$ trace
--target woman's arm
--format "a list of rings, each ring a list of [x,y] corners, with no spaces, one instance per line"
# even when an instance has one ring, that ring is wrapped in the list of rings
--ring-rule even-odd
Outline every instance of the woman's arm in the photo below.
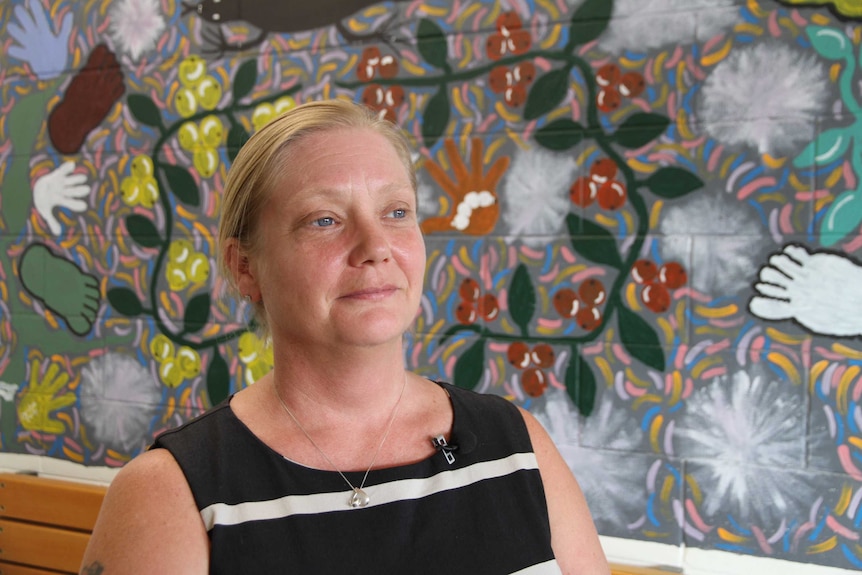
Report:
[[[131,461],[120,471],[109,487],[83,560],[81,575],[108,575],[158,573],[206,574],[208,570],[209,546],[208,537],[185,478],[179,466],[167,450],[157,449],[142,454]]]
[[[597,533],[584,497],[573,475],[542,425],[527,411],[521,410],[524,417],[537,460],[545,491],[549,514],[553,548],[557,561],[565,575],[610,575],[610,570],[599,541]]]

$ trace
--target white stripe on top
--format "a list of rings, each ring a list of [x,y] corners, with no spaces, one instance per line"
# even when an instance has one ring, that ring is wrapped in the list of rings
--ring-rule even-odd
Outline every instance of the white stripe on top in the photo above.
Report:
[[[562,575],[562,572],[555,558],[551,560],[531,566],[513,573],[510,575]]]
[[[463,468],[444,471],[428,478],[406,479],[364,487],[370,498],[369,507],[404,500],[418,499],[434,494],[467,486],[486,479],[501,477],[522,470],[539,469],[534,453],[517,453],[501,459],[477,463]],[[199,511],[208,532],[216,525],[227,526],[241,524],[247,522],[283,518],[295,515],[312,514],[343,511],[353,511],[348,502],[353,491],[304,495],[291,495],[271,500],[247,502],[236,504],[214,503]]]

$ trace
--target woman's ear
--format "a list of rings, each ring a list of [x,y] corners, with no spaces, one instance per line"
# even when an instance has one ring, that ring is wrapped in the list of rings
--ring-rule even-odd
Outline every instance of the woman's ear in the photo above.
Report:
[[[260,289],[252,266],[247,251],[242,248],[237,238],[231,238],[226,243],[223,253],[226,266],[230,273],[234,283],[242,297],[249,296],[253,302],[260,300]]]

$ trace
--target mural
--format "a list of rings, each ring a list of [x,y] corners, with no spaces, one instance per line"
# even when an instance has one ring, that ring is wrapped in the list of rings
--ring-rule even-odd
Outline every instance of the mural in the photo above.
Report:
[[[146,448],[154,435],[194,416],[272,369],[271,354],[250,328],[247,305],[226,298],[215,270],[215,229],[226,172],[243,142],[270,119],[300,102],[336,96],[364,103],[401,125],[413,140],[429,265],[422,309],[404,350],[409,367],[424,375],[506,397],[534,413],[549,430],[584,488],[601,534],[862,570],[862,278],[861,13],[852,1],[690,0],[325,1],[301,2],[134,0],[0,0],[0,440],[3,452],[39,455],[94,466],[119,467]]]

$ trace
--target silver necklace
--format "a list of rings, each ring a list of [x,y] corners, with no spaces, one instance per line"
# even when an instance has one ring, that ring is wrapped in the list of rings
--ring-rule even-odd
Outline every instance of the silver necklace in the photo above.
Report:
[[[359,486],[355,487],[317,444],[305,429],[283,400],[273,380],[273,390],[280,404],[309,441],[317,450],[335,471],[336,471],[352,490],[348,503],[351,507],[356,508],[364,507],[368,505],[370,500],[369,496],[363,489],[368,476],[394,423],[406,386],[407,377],[405,376],[399,396],[393,409],[386,430],[368,467]]]

